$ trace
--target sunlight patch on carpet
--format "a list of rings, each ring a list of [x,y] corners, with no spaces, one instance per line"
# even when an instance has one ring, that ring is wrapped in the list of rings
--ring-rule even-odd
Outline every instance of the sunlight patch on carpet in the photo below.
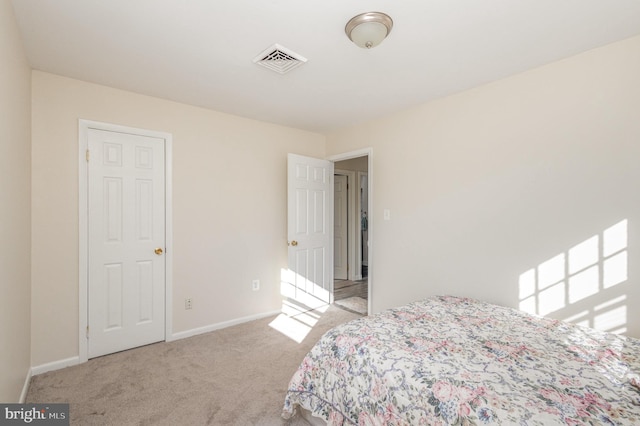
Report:
[[[283,300],[282,313],[275,318],[269,325],[269,326],[298,343],[302,342],[319,320],[322,314],[328,309],[329,305],[321,306],[311,311],[307,307],[298,304],[290,300]]]

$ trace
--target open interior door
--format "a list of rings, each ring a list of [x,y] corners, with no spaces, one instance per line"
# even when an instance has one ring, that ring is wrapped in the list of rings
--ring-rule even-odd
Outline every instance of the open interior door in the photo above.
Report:
[[[320,307],[333,302],[333,222],[334,218],[333,207],[334,199],[333,194],[334,166],[332,162],[288,153],[288,277],[285,284],[289,287],[285,294],[312,309]]]

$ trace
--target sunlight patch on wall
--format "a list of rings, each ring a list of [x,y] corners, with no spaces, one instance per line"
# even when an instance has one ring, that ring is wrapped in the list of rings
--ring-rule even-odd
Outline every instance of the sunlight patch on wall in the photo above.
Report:
[[[626,295],[620,297],[596,306],[594,309],[595,313],[594,322],[594,328],[604,330],[608,330],[617,333],[623,333],[627,331],[626,325],[627,319]]]
[[[612,299],[604,303],[596,305],[590,310],[585,310],[564,319],[565,321],[584,326],[619,334],[627,332],[627,313],[626,294],[622,296]]]
[[[625,219],[602,232],[589,238],[566,251],[555,256],[535,267],[521,274],[519,278],[519,306],[521,310],[534,314],[544,316],[561,310],[576,303],[587,300],[603,291],[611,288],[627,281],[628,277],[627,230],[629,222]],[[595,328],[620,333],[626,332],[627,315],[626,296],[621,296],[574,315],[564,320]]]

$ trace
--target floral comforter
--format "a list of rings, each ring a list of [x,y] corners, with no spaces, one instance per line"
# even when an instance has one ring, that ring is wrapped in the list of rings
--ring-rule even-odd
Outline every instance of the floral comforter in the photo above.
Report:
[[[284,404],[283,417],[292,417],[298,405],[333,425],[481,425],[485,424],[522,425],[581,425],[586,424],[621,425],[640,424],[640,340],[597,331],[554,320],[536,317],[515,310],[464,298],[442,296],[428,299],[340,325],[326,333],[307,355],[291,380]]]

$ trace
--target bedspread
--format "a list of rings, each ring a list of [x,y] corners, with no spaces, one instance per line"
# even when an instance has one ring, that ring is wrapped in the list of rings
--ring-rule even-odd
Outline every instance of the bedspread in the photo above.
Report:
[[[311,350],[291,379],[284,405],[283,418],[293,416],[298,405],[327,420],[329,425],[446,425],[518,424],[525,425],[640,424],[640,392],[638,378],[640,371],[640,340],[594,330],[466,298],[439,296],[352,321],[328,331]]]

